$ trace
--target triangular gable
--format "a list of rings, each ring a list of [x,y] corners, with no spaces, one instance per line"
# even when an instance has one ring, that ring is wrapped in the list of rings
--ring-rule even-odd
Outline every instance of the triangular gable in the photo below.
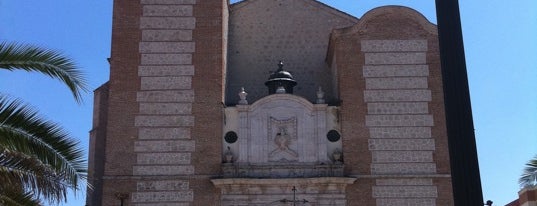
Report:
[[[359,19],[345,12],[339,10],[335,8],[321,2],[314,0],[291,0],[294,1],[302,1],[322,10],[326,12],[326,13],[330,13],[339,17],[347,19],[350,21],[357,23]],[[242,0],[244,1],[237,2],[230,5],[230,11],[235,11],[239,10],[244,7],[259,0]]]

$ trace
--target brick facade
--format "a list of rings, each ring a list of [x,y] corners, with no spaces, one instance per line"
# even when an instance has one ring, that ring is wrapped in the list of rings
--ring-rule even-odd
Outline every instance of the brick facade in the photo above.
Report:
[[[360,156],[364,158],[353,160],[346,172],[374,180],[369,186],[372,192],[372,198],[368,199],[367,205],[453,205],[451,193],[447,147],[442,96],[438,45],[436,28],[417,13],[407,8],[399,7],[381,7],[373,10],[365,14],[357,25],[335,31],[331,38],[330,58],[332,67],[337,68],[341,104],[342,126],[342,135],[347,137],[343,145],[345,156]],[[352,199],[361,200],[351,190],[346,193]]]
[[[114,0],[114,11],[110,81],[95,91],[94,125],[90,136],[89,182],[96,187],[88,192],[87,205],[160,205],[234,205],[236,200],[253,205],[263,205],[273,197],[287,197],[296,184],[301,195],[315,205],[453,205],[437,35],[436,27],[418,13],[408,8],[391,6],[374,9],[359,19],[312,0],[256,0],[240,2],[233,5],[224,0]],[[227,145],[235,152],[242,152],[222,138],[226,132],[239,129],[240,138],[248,138],[256,126],[256,114],[249,114],[249,105],[236,105],[239,99],[237,94],[242,86],[252,90],[248,100],[252,104],[257,101],[300,101],[307,102],[284,111],[291,113],[303,105],[317,113],[297,120],[299,126],[311,116],[315,131],[337,130],[342,138],[328,144],[324,134],[315,134],[315,145],[295,145],[289,148],[322,148],[320,158],[303,149],[297,161],[328,162],[316,168],[333,167],[342,171],[323,177],[284,179],[271,177],[269,172],[278,167],[260,170],[265,179],[223,178],[225,170],[231,165],[225,158]],[[286,58],[297,81],[296,98],[279,94],[267,99],[263,83],[279,58]],[[256,149],[248,158],[258,161],[266,157]],[[286,163],[290,168],[306,170],[315,167]],[[316,94],[320,85],[326,94],[319,103]],[[330,156],[338,150],[342,152],[342,163]],[[311,126],[303,126],[297,134],[310,134]],[[323,196],[323,191],[333,191],[332,197]],[[262,103],[256,103],[250,109],[255,112]],[[297,137],[304,144],[311,143]],[[241,119],[248,119],[248,126]]]
[[[227,1],[177,0],[151,0],[123,1],[119,0],[114,5],[113,37],[110,80],[106,87],[97,90],[96,97],[104,96],[97,102],[95,111],[111,111],[97,117],[107,122],[96,123],[92,137],[95,145],[90,158],[92,163],[90,182],[98,187],[92,192],[88,192],[88,205],[114,205],[122,201],[128,205],[186,205],[207,200],[206,191],[213,188],[208,177],[218,175],[221,161],[218,142],[221,135],[217,128],[221,128],[221,121],[209,121],[215,119],[221,119],[220,113],[223,91],[223,79],[225,59],[223,30],[227,5]],[[96,171],[104,165],[104,172]]]

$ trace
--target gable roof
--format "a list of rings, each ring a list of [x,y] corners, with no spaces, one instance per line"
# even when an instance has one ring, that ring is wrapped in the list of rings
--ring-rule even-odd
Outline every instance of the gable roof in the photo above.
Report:
[[[351,15],[345,12],[339,10],[335,8],[323,3],[316,0],[288,0],[291,1],[301,1],[305,3],[307,3],[328,13],[344,18],[352,22],[356,23],[360,20],[358,18]],[[237,2],[230,5],[230,11],[236,11],[248,5],[257,1],[267,1],[265,0],[242,0],[244,1]]]

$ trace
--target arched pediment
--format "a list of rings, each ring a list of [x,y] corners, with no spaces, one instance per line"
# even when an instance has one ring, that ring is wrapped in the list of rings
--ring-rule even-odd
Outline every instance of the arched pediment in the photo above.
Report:
[[[393,5],[389,6],[384,6],[373,9],[364,14],[357,24],[346,28],[334,30],[332,35],[336,37],[341,35],[354,34],[354,33],[361,34],[375,34],[384,36],[384,38],[388,38],[392,36],[400,38],[406,35],[408,39],[412,36],[418,36],[419,34],[438,35],[438,31],[436,25],[432,23],[421,13],[411,8],[403,6],[396,6]]]
[[[411,21],[421,25],[421,27],[429,33],[437,35],[438,32],[435,24],[431,23],[424,15],[417,11],[411,8],[403,6],[382,6],[371,10],[364,14],[359,23],[355,27],[360,30],[365,28],[368,22],[375,21],[383,20],[384,18],[391,19],[396,20],[394,19],[399,19],[407,21]],[[388,23],[391,21],[386,21],[384,22]]]
[[[300,106],[310,111],[312,111],[314,107],[314,104],[302,97],[296,95],[288,94],[274,94],[262,98],[255,102],[249,107],[249,111],[254,111],[260,108],[272,108],[280,106],[288,106],[293,107]]]

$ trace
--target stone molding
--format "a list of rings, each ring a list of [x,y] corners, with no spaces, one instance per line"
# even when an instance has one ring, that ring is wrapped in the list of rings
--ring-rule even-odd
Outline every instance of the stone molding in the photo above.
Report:
[[[322,177],[343,177],[344,165],[342,164],[304,164],[300,165],[294,164],[257,164],[253,165],[249,164],[223,164],[222,167],[224,178],[299,178]]]
[[[302,201],[306,201],[310,204],[315,205],[335,205],[340,206],[347,205],[346,189],[347,185],[353,184],[357,178],[347,177],[318,177],[316,178],[295,178],[273,179],[243,178],[234,178],[212,179],[211,181],[217,188],[221,189],[221,204],[226,206],[229,205],[269,205],[273,203],[293,200],[293,192],[295,192],[296,200]]]
[[[304,185],[327,184],[353,184],[358,178],[350,177],[317,177],[313,178],[292,178],[270,179],[248,178],[230,178],[212,179],[211,181],[216,187],[220,188],[226,185],[254,185],[252,186],[259,185]]]

